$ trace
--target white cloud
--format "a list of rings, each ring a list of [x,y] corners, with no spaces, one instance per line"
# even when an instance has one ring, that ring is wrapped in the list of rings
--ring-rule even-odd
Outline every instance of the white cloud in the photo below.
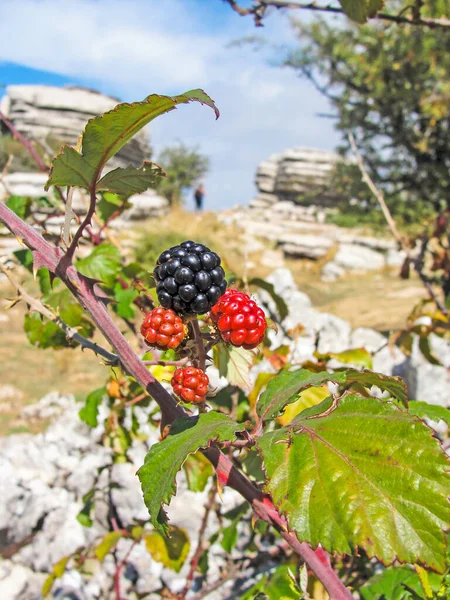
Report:
[[[315,113],[328,110],[327,102],[306,82],[298,79],[293,72],[268,66],[263,56],[245,48],[225,48],[232,39],[255,34],[252,20],[240,18],[218,0],[2,0],[2,14],[0,25],[0,59],[7,60],[85,80],[105,91],[129,100],[138,100],[150,93],[176,94],[200,86],[217,102],[223,116],[216,122],[209,108],[190,105],[162,117],[151,125],[152,146],[157,150],[180,139],[191,145],[196,145],[211,157],[212,169],[206,181],[208,206],[214,208],[248,202],[254,194],[253,177],[257,164],[270,154],[294,145],[302,145],[332,148],[338,139],[330,121],[314,117]],[[287,20],[274,13],[268,20],[264,33],[270,41],[288,40],[291,35]],[[15,44],[11,38],[14,31],[20,33],[20,43]]]

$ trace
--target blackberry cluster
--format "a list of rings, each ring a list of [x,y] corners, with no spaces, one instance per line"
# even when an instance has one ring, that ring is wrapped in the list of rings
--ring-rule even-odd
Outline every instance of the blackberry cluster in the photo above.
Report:
[[[171,309],[180,314],[203,314],[207,312],[214,306],[221,295],[226,291],[227,283],[224,278],[225,274],[223,269],[220,265],[221,261],[220,257],[205,246],[191,241],[186,241],[162,253],[158,259],[154,274],[157,285],[156,289],[159,301],[162,307]]]

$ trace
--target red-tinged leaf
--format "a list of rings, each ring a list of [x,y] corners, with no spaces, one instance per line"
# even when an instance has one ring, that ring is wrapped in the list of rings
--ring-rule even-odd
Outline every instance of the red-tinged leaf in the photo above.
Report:
[[[450,487],[449,462],[438,441],[432,437],[430,430],[423,422],[389,402],[349,394],[332,404],[329,400],[300,414],[286,427],[263,435],[256,441],[263,457],[267,480],[266,489],[271,495],[276,506],[287,519],[301,541],[308,541],[314,548],[320,543],[326,551],[354,554],[358,547],[364,548],[370,557],[375,556],[388,565],[396,559],[410,563],[419,562],[439,571],[445,570],[445,538],[442,530],[447,527],[450,516]]]

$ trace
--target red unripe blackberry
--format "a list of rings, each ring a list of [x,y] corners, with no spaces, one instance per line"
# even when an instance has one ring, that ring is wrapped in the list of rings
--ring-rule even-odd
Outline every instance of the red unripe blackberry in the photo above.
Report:
[[[164,252],[159,257],[154,272],[154,276],[157,283],[156,289],[159,301],[162,306],[173,309],[177,314],[203,314],[209,311],[226,289],[227,284],[224,278],[225,273],[220,264],[221,260],[219,256],[204,245],[189,241],[185,241],[179,245],[175,246]]]
[[[217,303],[211,310],[211,316],[217,327],[223,340],[235,346],[241,346],[247,349],[253,349],[263,341],[267,325],[264,313],[251,298],[248,294],[232,289],[228,289],[219,299]]]
[[[175,372],[171,382],[174,392],[186,402],[190,402],[199,403],[204,401],[207,393],[209,383],[209,379],[205,372],[200,369],[190,366],[186,367],[178,368]]]
[[[181,343],[185,336],[185,327],[180,317],[175,314],[172,310],[159,307],[147,313],[141,327],[141,333],[148,344],[164,350],[177,348]]]

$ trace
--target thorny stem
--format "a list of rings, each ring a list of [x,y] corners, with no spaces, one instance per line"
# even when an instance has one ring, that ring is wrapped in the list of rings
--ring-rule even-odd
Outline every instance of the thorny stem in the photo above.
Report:
[[[44,267],[61,279],[87,312],[117,354],[124,371],[133,377],[160,406],[163,426],[188,414],[152,375],[127,342],[112,320],[104,303],[96,292],[96,287],[93,281],[81,275],[67,260],[63,251],[50,245],[42,236],[11,211],[4,203],[0,203],[0,221],[33,252],[35,268]],[[330,565],[325,565],[308,544],[299,542],[294,532],[289,531],[287,522],[278,512],[271,499],[255,486],[242,472],[235,468],[230,460],[215,446],[202,451],[215,468],[219,484],[223,486],[228,485],[240,493],[251,505],[256,516],[275,527],[292,548],[301,556],[321,581],[333,600],[352,600],[352,596],[342,583]]]
[[[46,172],[48,171],[48,167],[46,164],[33,147],[29,140],[26,139],[14,126],[0,110],[0,119],[10,131],[13,136],[21,143],[32,157],[36,163],[39,167],[41,171]]]
[[[40,300],[35,298],[28,294],[23,286],[16,281],[8,270],[0,262],[0,270],[8,279],[19,294],[19,299],[24,301],[33,311],[37,312],[60,327],[65,332],[68,339],[80,344],[82,348],[86,348],[92,350],[95,354],[103,357],[109,366],[118,366],[119,362],[118,356],[112,353],[78,333],[76,329],[71,327],[44,305]]]

